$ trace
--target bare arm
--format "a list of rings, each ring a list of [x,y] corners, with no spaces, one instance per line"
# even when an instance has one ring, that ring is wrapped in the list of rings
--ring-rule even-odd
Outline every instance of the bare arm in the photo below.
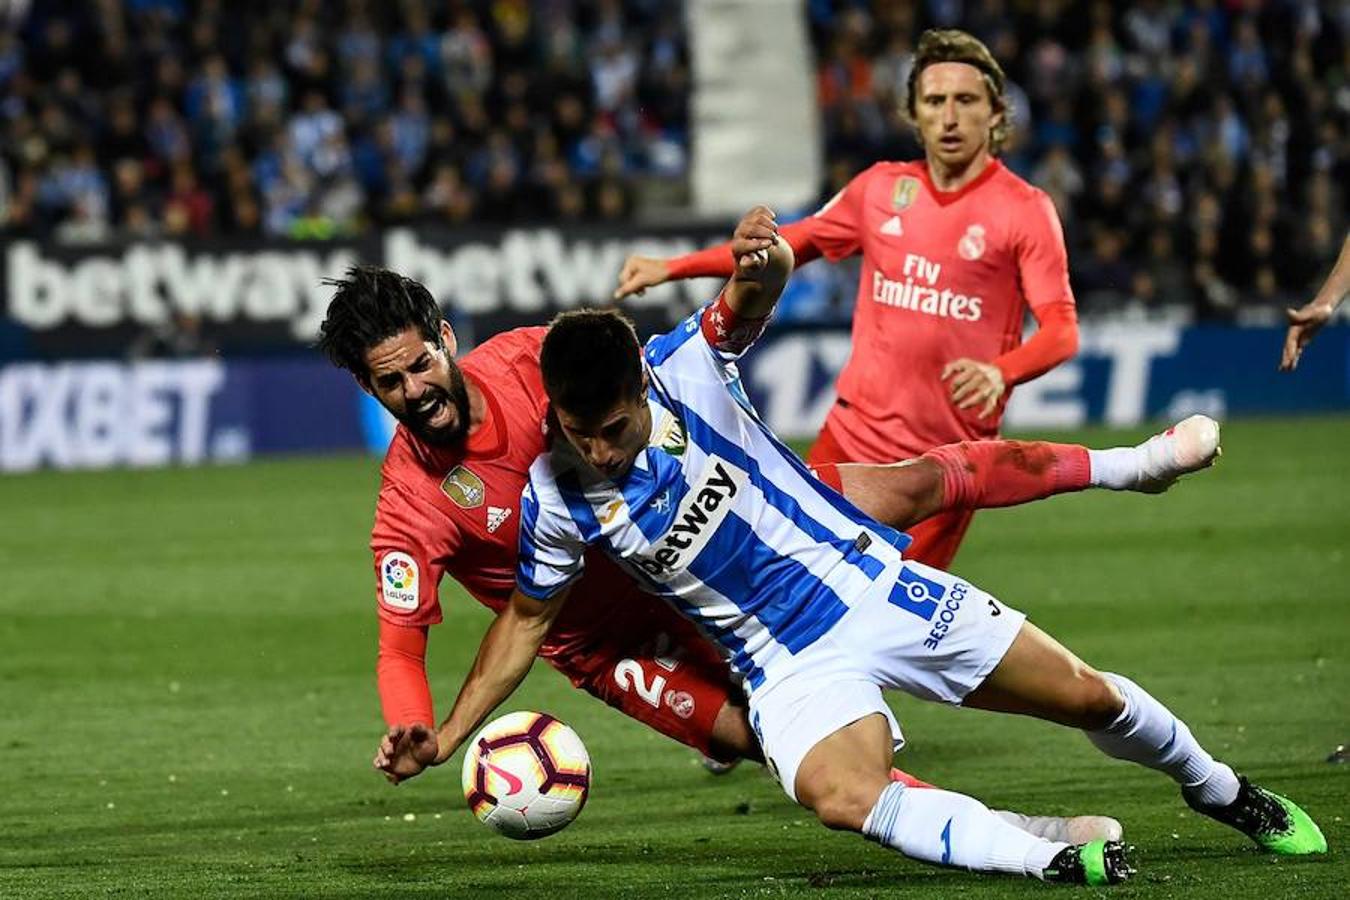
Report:
[[[437,738],[438,747],[433,764],[444,763],[496,707],[511,694],[525,677],[567,596],[569,589],[565,588],[543,602],[514,590],[508,603],[486,632],[477,655],[451,711],[438,730]]]
[[[630,255],[625,262],[619,277],[619,285],[614,294],[614,299],[621,299],[669,281],[701,277],[729,277],[734,274],[735,264],[732,243],[728,242],[678,257],[660,258]],[[814,239],[814,229],[818,227],[815,216],[780,227],[778,235],[789,244],[798,266],[821,257],[822,251]]]
[[[1291,371],[1295,369],[1305,347],[1328,321],[1350,291],[1350,233],[1347,234],[1337,261],[1332,271],[1315,297],[1301,308],[1287,310],[1289,325],[1285,340],[1280,367],[1280,371]]]

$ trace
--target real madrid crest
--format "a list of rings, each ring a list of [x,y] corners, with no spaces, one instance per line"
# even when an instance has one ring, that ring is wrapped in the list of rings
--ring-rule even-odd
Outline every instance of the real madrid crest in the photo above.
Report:
[[[958,242],[958,253],[964,260],[973,261],[981,259],[986,247],[984,226],[977,224],[971,224]]]
[[[447,474],[441,485],[442,490],[455,504],[464,509],[471,509],[482,505],[485,498],[485,487],[481,478],[463,465],[458,465]]]
[[[892,208],[897,212],[904,210],[912,204],[917,196],[919,188],[919,180],[912,176],[901,176],[895,180],[892,196]]]

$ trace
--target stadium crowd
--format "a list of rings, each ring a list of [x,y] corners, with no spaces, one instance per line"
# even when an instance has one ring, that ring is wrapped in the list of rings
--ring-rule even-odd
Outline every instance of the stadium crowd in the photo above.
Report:
[[[687,166],[690,77],[682,4],[652,0],[455,0],[442,4],[333,0],[262,4],[201,0],[48,0],[14,4],[0,27],[0,221],[5,233],[88,243],[116,237],[211,235],[338,236],[372,225],[413,222],[624,220],[633,214],[639,179],[682,179]],[[1347,225],[1345,185],[1350,185],[1350,6],[1330,0],[1139,0],[921,0],[914,2],[810,0],[807,7],[817,55],[828,164],[822,199],[873,160],[914,158],[921,153],[901,112],[914,39],[925,26],[960,26],[986,40],[1008,73],[1016,126],[1007,164],[1052,194],[1064,220],[1076,290],[1083,307],[1182,305],[1202,316],[1232,316],[1247,304],[1269,309],[1302,297],[1333,260]]]
[[[272,4],[191,0],[46,0],[23,9],[0,34],[0,132],[3,136],[4,221],[9,231],[89,242],[112,236],[254,234],[321,237],[350,232],[369,223],[621,219],[631,215],[633,173],[679,177],[686,166],[688,70],[680,7],[655,0],[503,0],[440,3],[313,0]]]

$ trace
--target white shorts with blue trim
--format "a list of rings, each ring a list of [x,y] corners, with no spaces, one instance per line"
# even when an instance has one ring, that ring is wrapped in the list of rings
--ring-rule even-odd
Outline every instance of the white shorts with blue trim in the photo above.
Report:
[[[878,585],[892,585],[891,590],[878,590],[860,601],[824,635],[781,666],[749,697],[750,717],[772,771],[788,795],[796,800],[795,780],[800,763],[812,747],[839,729],[874,713],[886,717],[897,750],[904,742],[899,725],[882,695],[882,689],[897,689],[923,699],[958,705],[1001,661],[1027,617],[957,576],[911,561],[904,561],[877,579]]]

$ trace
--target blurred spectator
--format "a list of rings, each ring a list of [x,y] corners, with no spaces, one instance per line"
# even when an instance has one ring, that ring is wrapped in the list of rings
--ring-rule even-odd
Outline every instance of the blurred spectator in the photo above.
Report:
[[[204,236],[211,231],[213,223],[213,199],[199,184],[191,163],[185,160],[175,165],[171,177],[171,188],[165,203],[165,220],[170,234]]]

